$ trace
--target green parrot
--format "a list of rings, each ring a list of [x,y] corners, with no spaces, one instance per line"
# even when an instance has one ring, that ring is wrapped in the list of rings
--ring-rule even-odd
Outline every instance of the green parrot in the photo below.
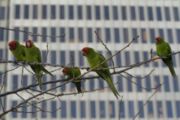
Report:
[[[100,70],[94,70],[98,75],[106,81],[111,90],[115,96],[117,99],[119,95],[119,94],[114,85],[112,79],[110,72],[108,68],[108,66],[107,62],[104,62],[105,60],[104,56],[103,56],[97,52],[92,48],[88,47],[84,47],[82,50],[83,56],[85,56],[86,57],[91,69],[102,69]]]
[[[39,63],[41,63],[41,53],[38,47],[37,48],[31,40],[27,40],[26,43],[26,62]],[[52,76],[53,76],[50,72],[43,67],[43,65],[30,65],[31,68],[34,72],[36,76],[38,83],[40,87],[41,90],[42,88],[42,78],[43,72],[44,72]]]
[[[79,68],[77,67],[65,67],[62,72],[63,72],[63,74],[68,76],[69,79],[76,78],[81,75],[81,72]],[[78,79],[72,82],[75,84],[75,85],[77,89],[78,93],[79,93],[83,92],[81,90],[81,79],[82,78]]]
[[[26,51],[25,53],[26,47],[25,46],[20,44],[18,41],[14,40],[13,40],[8,43],[9,47],[10,50],[17,61],[25,61],[26,59]]]
[[[173,63],[171,54],[172,54],[170,46],[167,42],[165,42],[163,38],[159,37],[156,37],[156,47],[157,55],[162,58],[162,60],[168,67],[173,77],[176,77],[176,75],[175,71],[173,67]]]

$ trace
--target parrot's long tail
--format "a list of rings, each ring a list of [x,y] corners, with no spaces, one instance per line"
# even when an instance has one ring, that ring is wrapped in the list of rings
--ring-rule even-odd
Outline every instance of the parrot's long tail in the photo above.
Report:
[[[81,89],[81,82],[74,82],[75,85],[79,94],[80,93],[82,92]]]
[[[175,78],[176,76],[175,69],[174,71],[173,65],[168,65],[168,67],[173,77]]]
[[[117,99],[118,99],[119,95],[120,96],[118,92],[113,83],[112,79],[108,77],[106,80],[111,90]]]
[[[39,85],[41,91],[42,89],[42,74],[36,74],[37,81]]]

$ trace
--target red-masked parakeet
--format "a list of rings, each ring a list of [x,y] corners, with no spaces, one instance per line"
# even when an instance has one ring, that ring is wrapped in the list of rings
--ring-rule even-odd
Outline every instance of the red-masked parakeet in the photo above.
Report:
[[[25,61],[26,59],[26,54],[25,49],[26,49],[24,45],[21,45],[18,41],[14,40],[13,40],[8,43],[9,47],[10,50],[17,61]]]
[[[77,67],[65,67],[62,72],[63,72],[63,74],[68,76],[69,79],[78,78],[79,75],[80,77],[81,73],[81,72],[79,68]],[[73,82],[75,85],[77,89],[78,93],[79,93],[83,92],[81,90],[81,78],[80,78],[76,80],[73,80]]]
[[[27,47],[26,52],[26,56],[27,54],[26,60],[27,62],[36,63],[41,63],[41,53],[38,47],[35,46],[31,40],[27,40],[26,43],[26,49]],[[52,74],[43,67],[43,65],[30,65],[30,66],[34,72],[36,76],[38,83],[40,87],[41,90],[42,86],[42,80],[41,80],[43,73],[44,72],[52,76],[53,76]]]
[[[170,46],[167,42],[165,42],[163,38],[159,37],[157,37],[156,40],[156,47],[157,55],[161,57],[163,61],[168,67],[173,77],[176,77],[176,75],[175,71],[173,67],[173,63],[171,54],[172,54]]]
[[[100,77],[106,81],[109,87],[113,93],[116,97],[117,99],[119,95],[119,94],[114,85],[112,79],[110,72],[108,68],[108,66],[107,62],[104,62],[105,60],[104,56],[103,56],[97,52],[92,48],[88,47],[84,47],[82,50],[83,55],[86,57],[91,69],[93,69],[93,71],[95,71]]]

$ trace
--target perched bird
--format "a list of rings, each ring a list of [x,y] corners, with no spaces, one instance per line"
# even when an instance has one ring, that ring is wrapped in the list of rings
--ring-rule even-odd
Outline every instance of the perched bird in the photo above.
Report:
[[[38,47],[37,48],[31,40],[27,40],[26,43],[26,56],[27,54],[26,58],[26,62],[35,63],[41,63],[41,53]],[[50,72],[43,67],[43,65],[33,64],[34,65],[30,65],[30,66],[34,72],[36,76],[38,83],[40,87],[41,90],[42,87],[42,78],[43,72],[44,72],[52,76],[53,76]]]
[[[88,47],[84,47],[82,50],[83,56],[85,56],[86,57],[91,69],[93,69],[93,71],[95,71],[101,78],[105,80],[113,93],[114,94],[117,99],[119,95],[119,94],[114,85],[112,79],[110,72],[108,68],[108,65],[106,61],[105,60],[104,56],[103,56],[97,52],[92,48]]]
[[[26,47],[25,46],[20,44],[18,41],[14,40],[13,40],[8,43],[9,47],[10,50],[17,61],[25,61],[26,59],[26,52],[25,51]]]
[[[172,54],[170,46],[167,42],[165,42],[163,38],[159,37],[157,37],[156,40],[156,47],[157,55],[162,58],[162,60],[168,67],[173,77],[176,77],[176,75],[175,71],[173,67],[173,63],[171,54]]]
[[[77,67],[65,67],[62,72],[63,72],[63,74],[68,76],[69,80],[70,79],[76,78],[81,75],[81,72],[79,68]],[[73,80],[73,82],[75,85],[77,89],[78,93],[79,93],[83,92],[81,90],[81,78],[80,78],[76,80]]]

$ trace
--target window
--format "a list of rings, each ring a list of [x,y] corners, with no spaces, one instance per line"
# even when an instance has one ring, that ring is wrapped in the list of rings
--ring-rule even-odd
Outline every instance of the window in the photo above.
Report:
[[[18,88],[18,75],[12,75],[12,78],[13,84],[11,84],[12,86],[12,90],[17,90]]]
[[[71,110],[70,108],[71,112],[71,118],[76,118],[76,114],[77,116],[76,111],[77,111],[76,108],[76,102],[75,101],[71,101]]]
[[[36,101],[32,101],[31,104],[31,112],[32,110],[31,116],[32,118],[36,118],[37,116],[37,110],[36,105]]]
[[[121,54],[120,53],[116,55],[116,63],[118,66],[122,66],[121,61]]]
[[[1,6],[0,7],[0,20],[6,19],[5,18],[5,7]]]
[[[140,76],[137,76],[136,79],[136,84],[137,92],[142,92],[142,81],[141,83],[142,79]]]
[[[70,42],[73,42],[75,37],[74,30],[74,28],[70,27],[69,30],[69,38]]]
[[[29,5],[24,5],[24,19],[28,19],[29,17]]]
[[[180,118],[180,101],[176,101],[175,103],[176,109],[176,117],[179,118]]]
[[[42,118],[46,118],[47,116],[47,111],[46,113],[47,109],[47,102],[46,101],[42,101],[41,104],[41,109],[44,111],[41,111],[41,116]]]
[[[56,101],[51,101],[51,118],[56,118],[57,116],[57,106]]]
[[[22,108],[21,112],[22,110],[21,115],[22,118],[27,118],[27,111],[28,113],[27,108],[27,104],[23,104],[21,110]]]
[[[115,102],[113,101],[109,101],[109,111],[108,111],[110,118],[115,118]]]
[[[168,41],[169,43],[173,43],[173,36],[172,29],[167,29],[167,33]]]
[[[0,58],[3,58],[3,49],[0,49]],[[0,74],[1,75],[1,71]],[[1,80],[1,77],[0,78]]]
[[[126,7],[124,6],[121,7],[122,16],[122,20],[127,20],[127,14]]]
[[[47,52],[44,50],[42,50],[42,62],[45,63],[47,59]]]
[[[69,7],[68,5],[68,10],[69,18],[70,20],[74,19],[74,6],[70,5]]]
[[[100,20],[100,6],[95,6],[95,16],[96,20]]]
[[[99,89],[103,89],[104,87],[105,82],[104,81],[102,78],[99,78],[97,79],[99,84]]]
[[[46,5],[42,5],[42,19],[47,19],[47,6]]]
[[[143,51],[143,61],[147,61],[148,59],[148,52],[147,51]],[[146,67],[150,66],[149,65],[149,63],[143,65]]]
[[[136,28],[132,28],[131,31],[133,39],[134,38],[138,36],[137,29]],[[139,41],[137,39],[132,42],[138,43],[137,42]]]
[[[119,15],[118,11],[118,7],[117,6],[113,6],[112,8],[113,14],[113,20],[118,20],[118,13]]]
[[[55,76],[51,76],[50,80],[51,78],[51,81],[56,81],[57,79],[57,77]],[[54,82],[55,83],[51,83],[51,88],[55,88],[56,87],[56,83]],[[57,89],[55,89],[51,90],[56,92]],[[50,70],[50,72],[51,72],[51,71]]]
[[[174,19],[175,21],[179,21],[180,20],[178,7],[173,7],[173,13]]]
[[[105,20],[109,20],[110,16],[109,15],[109,7],[108,6],[104,6],[104,18]]]
[[[173,118],[173,114],[172,103],[171,101],[166,101],[166,107],[167,117],[169,118]]]
[[[114,31],[114,35],[115,43],[120,43],[120,33],[119,28],[115,28]]]
[[[42,42],[46,42],[47,40],[47,36],[46,38],[47,32],[47,28],[43,27],[42,28],[42,32],[41,30],[43,37],[42,38]]]
[[[118,91],[122,92],[123,90],[123,78],[121,76],[117,76],[117,81],[118,87]]]
[[[160,77],[158,76],[154,76],[154,86],[157,87],[161,84],[160,81]],[[161,87],[159,87],[158,90],[161,91]]]
[[[24,33],[23,34],[23,39],[26,40],[28,39],[28,34],[27,34],[29,31],[28,27],[24,27],[23,30],[26,32]]]
[[[65,62],[66,60],[65,56],[66,57],[65,55],[65,51],[60,51],[60,63],[61,65],[65,65],[67,63]]]
[[[120,101],[119,104],[119,112],[118,110],[119,114],[119,118],[125,118],[125,106],[124,101]]]
[[[89,80],[89,89],[90,91],[94,90],[95,84],[94,79],[90,79],[92,80]],[[90,77],[91,77],[91,76],[90,75]]]
[[[69,53],[70,62],[69,60],[70,65],[75,65],[76,61],[75,60],[75,51],[72,51],[72,49]]]
[[[16,110],[15,110],[11,112],[12,114],[12,118],[17,118],[17,114]],[[12,107],[14,107],[15,108],[18,104],[18,102],[14,100],[12,102]]]
[[[79,63],[79,66],[83,66],[84,64],[84,58],[81,52],[81,51],[78,52],[79,56],[79,61],[78,59]]]
[[[124,55],[125,64],[126,66],[130,65],[130,52],[129,51],[125,51],[125,57]]]
[[[129,41],[128,29],[127,28],[123,28],[123,38],[125,43],[128,43]]]
[[[84,36],[84,29],[82,28],[78,28],[78,36],[79,42],[83,42]]]
[[[20,19],[20,14],[21,8],[20,10],[20,5],[15,5],[15,14],[14,12],[15,17],[14,15],[15,19]]]
[[[92,18],[91,6],[86,6],[86,18],[87,20],[91,20]]]
[[[33,15],[33,19],[37,19],[38,17],[38,6],[37,5],[33,5],[32,7],[33,13],[32,11]]]
[[[147,39],[146,30],[145,28],[141,28],[141,31],[142,43],[147,43]]]
[[[174,78],[172,79],[173,83],[173,86],[174,92],[178,92],[179,90],[179,83],[178,78]]]
[[[56,36],[55,38],[56,34],[56,28],[54,27],[49,28],[51,29],[51,35],[52,37],[51,42],[56,42]]]
[[[145,81],[146,91],[150,92],[151,90],[151,80],[149,76],[145,79]]]
[[[131,20],[136,20],[136,10],[134,6],[130,6],[130,8]]]
[[[65,29],[66,28],[62,27],[60,29],[60,35],[64,35],[65,33]],[[64,37],[60,37],[60,42],[65,42],[65,35]]]
[[[61,101],[61,111],[60,109],[61,118],[66,118],[67,116],[67,108],[66,101]]]
[[[163,117],[163,106],[162,101],[157,101],[156,105],[157,104],[156,106],[157,108],[157,117],[159,118]]]
[[[169,92],[170,90],[170,86],[168,85],[170,85],[169,81],[169,77],[167,76],[163,76],[164,80],[163,78],[164,82],[164,86],[163,84],[164,88],[165,93],[166,92]]]
[[[144,118],[144,108],[143,101],[138,101],[138,106],[139,116],[140,118]]]
[[[111,35],[110,28],[105,28],[105,38],[107,43],[111,41]]]
[[[51,62],[52,64],[56,64],[56,51],[52,50],[51,53]]]
[[[65,84],[60,87],[60,91],[63,92],[66,90],[66,85]],[[59,79],[65,79],[64,75],[59,77],[62,77]]]
[[[59,15],[60,19],[65,19],[65,11],[66,13],[65,8],[63,5],[60,5],[59,8]]]
[[[145,7],[142,6],[138,7],[139,15],[139,20],[145,20],[144,13],[144,8]]]
[[[91,118],[96,118],[96,108],[95,101],[90,101],[90,108]]]
[[[105,105],[105,101],[100,101],[99,104],[100,117],[101,118],[105,118],[106,117],[106,113],[105,109],[106,111]]]
[[[150,37],[151,43],[155,43],[155,30],[152,28],[149,29],[150,35]]]
[[[37,27],[33,27],[32,30],[33,34],[38,34],[38,30]],[[33,35],[35,36],[32,36],[33,41],[37,41],[37,35]]]
[[[128,92],[132,92],[132,78],[131,77],[127,77],[127,90]]]
[[[171,18],[170,14],[170,10],[169,7],[164,7],[165,19],[165,20],[170,21],[170,16]]]
[[[87,35],[88,39],[87,37],[88,42],[92,42],[93,40],[93,33],[92,28],[87,28]]]
[[[147,104],[147,114],[149,118],[153,118],[154,114],[153,107],[153,102],[151,101],[150,100]]]
[[[0,29],[0,41],[3,41],[4,39],[4,30],[2,29]]]
[[[165,37],[164,34],[164,30],[160,28],[159,30],[158,28],[159,35],[164,38]]]
[[[157,20],[160,21],[162,20],[162,16],[161,7],[156,7],[156,12]]]
[[[22,83],[21,83],[23,87],[29,86],[28,85],[28,79],[27,75],[23,75],[22,78]]]
[[[81,118],[85,118],[86,116],[86,106],[85,101],[80,101],[80,116]]]
[[[128,101],[128,112],[129,118],[133,118],[135,114],[134,111],[134,102],[132,101]]]
[[[47,84],[43,84],[45,85],[42,85],[42,90],[45,90],[43,91],[47,90],[47,86],[48,88]],[[47,76],[43,76],[43,83],[46,82],[47,82]],[[41,87],[41,86],[40,85],[40,87]]]
[[[180,43],[180,29],[176,29],[176,38],[178,43]]]
[[[139,51],[134,51],[134,59],[136,64],[140,62],[140,60]]]
[[[147,7],[148,16],[148,20],[152,21],[154,19],[153,16],[153,11],[152,7]]]
[[[78,5],[77,8],[78,19],[82,19],[83,17],[83,11],[82,6]]]
[[[56,6],[55,5],[51,5],[50,8],[51,12],[50,10],[51,15],[50,13],[51,17],[50,15],[51,19],[56,19]]]

